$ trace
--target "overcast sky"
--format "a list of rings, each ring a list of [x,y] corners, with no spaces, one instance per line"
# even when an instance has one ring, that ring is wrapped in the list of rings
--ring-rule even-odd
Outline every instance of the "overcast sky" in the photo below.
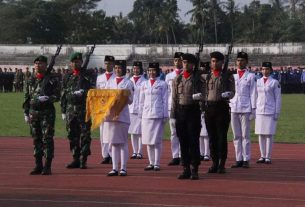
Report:
[[[99,9],[103,9],[106,13],[107,16],[118,15],[121,11],[125,17],[132,9],[134,0],[102,0],[99,4]],[[178,4],[179,10],[180,8],[179,14],[183,22],[189,22],[190,16],[185,16],[185,13],[190,10],[191,10],[192,6],[192,5],[189,1],[185,0],[178,0]],[[236,0],[236,2],[240,8],[246,4],[248,4],[253,0]],[[263,3],[267,3],[270,1],[266,0],[260,0],[262,4]]]

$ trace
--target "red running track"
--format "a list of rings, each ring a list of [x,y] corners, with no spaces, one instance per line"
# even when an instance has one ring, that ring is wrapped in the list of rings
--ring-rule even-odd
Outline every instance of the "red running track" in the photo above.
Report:
[[[112,169],[111,165],[100,165],[100,144],[98,139],[92,142],[92,154],[88,161],[88,169],[84,170],[78,169],[66,169],[65,164],[71,161],[68,143],[67,139],[55,139],[55,159],[52,168],[53,176],[30,176],[29,172],[33,168],[34,160],[32,153],[32,138],[0,137],[0,207],[34,207],[39,206],[50,207],[75,206],[79,207],[116,206],[136,206],[150,206],[154,207],[165,206],[173,207],[190,206],[232,206],[236,207],[241,206],[254,207],[265,206],[272,207],[305,206],[305,144],[274,144],[273,164],[269,165],[263,164],[256,164],[255,160],[260,156],[257,143],[252,145],[252,152],[251,169],[232,169],[228,167],[234,162],[234,149],[233,144],[229,142],[229,156],[227,166],[227,173],[223,175],[206,173],[211,162],[202,162],[200,169],[200,180],[196,181],[190,180],[179,180],[175,177],[182,171],[181,166],[167,166],[170,156],[170,141],[164,141],[163,153],[161,163],[161,172],[148,172],[143,170],[148,163],[148,159],[128,161],[128,177],[107,177],[106,174]]]

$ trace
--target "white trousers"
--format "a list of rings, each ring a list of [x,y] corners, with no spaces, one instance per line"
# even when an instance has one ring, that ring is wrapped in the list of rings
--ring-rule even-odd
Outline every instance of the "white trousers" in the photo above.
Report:
[[[101,149],[102,157],[105,158],[111,155],[111,148],[109,144],[110,143],[104,143],[103,140],[103,124],[101,124],[100,127],[100,137]]]
[[[231,113],[231,123],[234,139],[234,141],[233,139],[235,149],[236,161],[249,161],[251,158],[251,150],[250,129],[250,121],[249,119],[250,113]]]
[[[133,153],[138,153],[136,154],[141,153],[142,155],[142,146],[141,135],[135,134],[131,134],[131,141],[132,145]]]
[[[121,169],[122,169],[126,171],[128,156],[128,143],[123,143],[121,144],[112,144],[112,163],[113,169],[118,171],[119,161],[121,164],[120,170]]]
[[[169,120],[170,132],[171,132],[170,136],[171,144],[172,157],[175,158],[179,158],[180,156],[180,143],[176,133],[176,124],[175,126],[176,120],[171,118]]]
[[[261,156],[262,158],[266,158],[271,159],[272,150],[273,140],[273,135],[259,135],[259,143]]]
[[[160,162],[162,150],[162,143],[158,143],[160,144],[148,145],[147,146],[147,150],[149,162],[149,164],[154,165],[160,166]]]
[[[208,136],[200,136],[199,140],[200,148],[200,155],[203,156],[210,156],[209,138]]]

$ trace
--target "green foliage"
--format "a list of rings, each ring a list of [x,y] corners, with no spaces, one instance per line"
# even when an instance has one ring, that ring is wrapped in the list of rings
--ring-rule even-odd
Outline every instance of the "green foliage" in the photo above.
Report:
[[[305,103],[305,99],[303,94],[292,94],[288,95],[284,94],[286,95],[282,95],[282,108],[277,128],[277,132],[275,138],[275,142],[301,143],[305,143],[304,122],[305,112],[304,107]],[[23,98],[23,94],[19,93],[0,93],[0,124],[0,136],[30,136],[29,127],[24,121],[22,106]],[[66,137],[66,133],[65,122],[61,118],[59,103],[56,103],[56,116],[55,137]],[[257,135],[254,134],[254,121],[251,128],[251,138],[253,141],[257,141]],[[169,127],[167,123],[164,136],[168,140],[170,136]],[[93,137],[98,139],[99,135],[99,129],[93,131]],[[232,140],[232,132],[230,128],[228,135],[229,140]]]
[[[0,2],[0,44],[22,44],[26,43],[33,44],[56,44],[60,42],[68,44],[87,44],[91,43],[104,44],[110,43],[123,44],[152,44],[159,43],[166,44],[203,43],[229,43],[232,39],[236,42],[266,43],[273,42],[305,42],[305,0],[290,1],[286,0],[270,0],[268,4],[262,4],[258,1],[253,0],[242,9],[238,7],[235,0],[222,1],[218,0],[189,0],[193,6],[187,13],[191,15],[190,23],[184,24],[179,17],[177,0],[135,0],[132,11],[125,17],[121,14],[117,16],[106,16],[105,10],[97,10],[97,3],[102,0],[8,0]]]

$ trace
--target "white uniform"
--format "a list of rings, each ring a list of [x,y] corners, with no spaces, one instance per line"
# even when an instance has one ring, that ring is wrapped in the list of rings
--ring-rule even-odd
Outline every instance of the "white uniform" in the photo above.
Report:
[[[115,77],[116,76],[112,73],[108,81],[106,75],[107,72],[102,74],[97,77],[96,86],[97,89],[109,89],[109,84],[110,80],[114,79]],[[103,122],[100,126],[100,139],[101,147],[102,157],[104,158],[109,157],[111,153],[110,152],[108,141],[108,138],[103,139]]]
[[[142,117],[142,138],[143,144],[147,144],[148,157],[151,165],[160,166],[160,161],[163,135],[165,122],[168,118],[168,97],[167,84],[163,81],[158,78],[152,86],[150,80],[143,82],[141,86],[140,99],[140,104],[139,117]]]
[[[128,130],[130,123],[130,118],[128,105],[126,105],[123,109],[118,118],[114,122],[112,112],[106,117],[103,128],[103,137],[107,138],[109,144],[111,144],[112,165],[114,170],[118,170],[118,164],[121,157],[121,169],[126,170],[126,166],[128,157]],[[128,78],[124,78],[118,85],[115,77],[109,81],[109,89],[126,89],[130,90],[130,94],[128,104],[132,104],[133,98],[133,84]]]
[[[139,112],[139,107],[140,91],[141,85],[144,81],[148,81],[144,78],[145,77],[141,75],[139,79],[138,79],[136,83],[133,77],[129,80],[133,83],[134,91],[133,103],[129,105],[129,108],[131,123],[129,127],[128,133],[131,134],[131,139],[133,151],[133,153],[138,155],[142,153],[142,149],[141,132],[141,118],[138,116]]]
[[[256,86],[255,74],[248,72],[250,71],[245,71],[242,77],[240,79],[238,74],[234,74],[235,86],[235,93],[234,97],[230,100],[231,114],[231,124],[234,137],[234,145],[235,149],[236,161],[249,161],[251,157],[251,152],[250,129],[250,121],[252,117],[255,112],[256,104],[256,99],[257,95]]]
[[[268,77],[266,83],[264,83],[264,78],[259,79],[257,82],[257,91],[258,93],[256,113],[257,114],[255,122],[255,134],[259,134],[259,142],[261,154],[261,157],[270,159],[271,157],[273,137],[276,131],[277,120],[281,109],[281,90],[279,82],[271,77]]]
[[[175,124],[176,120],[172,118],[169,119],[169,124],[171,133],[170,140],[171,140],[171,144],[172,158],[179,158],[180,156],[180,145],[179,140],[176,133],[176,128]],[[168,106],[169,112],[168,110],[169,116],[171,112],[172,98],[172,82],[174,78],[178,75],[176,72],[177,71],[170,72],[172,73],[167,74],[165,80],[168,85]],[[175,70],[180,70],[178,69],[177,69]]]
[[[204,113],[202,113],[201,118],[201,123],[200,140],[199,138],[200,146],[200,155],[202,156],[206,156],[210,157],[210,153],[209,140],[208,133],[206,127],[204,115]]]

